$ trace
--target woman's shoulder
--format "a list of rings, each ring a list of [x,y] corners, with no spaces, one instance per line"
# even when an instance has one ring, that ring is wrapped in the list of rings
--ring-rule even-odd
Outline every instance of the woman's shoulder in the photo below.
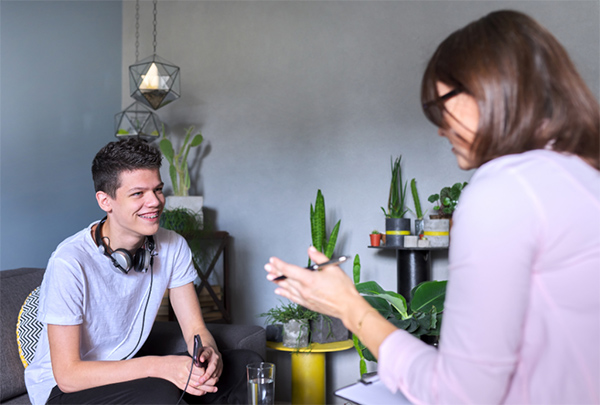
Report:
[[[577,156],[569,154],[556,152],[551,150],[534,150],[523,153],[507,155],[491,160],[480,167],[472,177],[471,183],[484,181],[489,182],[492,178],[500,181],[504,179],[508,180],[518,178],[526,182],[544,183],[550,181],[556,182],[567,181],[575,181],[584,183],[596,184],[596,187],[600,187],[600,172],[589,165]]]

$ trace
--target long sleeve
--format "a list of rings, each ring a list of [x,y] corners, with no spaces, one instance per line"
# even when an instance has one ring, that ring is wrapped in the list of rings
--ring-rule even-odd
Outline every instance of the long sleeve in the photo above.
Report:
[[[600,204],[594,190],[600,186],[598,173],[577,159],[546,151],[538,151],[499,159],[481,168],[466,188],[454,217],[449,260],[449,277],[439,351],[429,347],[403,331],[398,331],[388,337],[380,349],[380,375],[388,387],[402,390],[414,403],[586,403],[598,401],[600,316],[599,290],[600,248]],[[564,215],[565,207],[575,208],[581,213],[587,213],[588,220],[575,228],[571,218]]]

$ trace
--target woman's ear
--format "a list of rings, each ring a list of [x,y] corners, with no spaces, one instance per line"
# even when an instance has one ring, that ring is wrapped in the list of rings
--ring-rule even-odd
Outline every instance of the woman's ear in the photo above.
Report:
[[[102,191],[98,191],[96,194],[96,198],[99,206],[102,210],[108,213],[112,212],[112,207],[111,205],[112,199],[107,193]]]

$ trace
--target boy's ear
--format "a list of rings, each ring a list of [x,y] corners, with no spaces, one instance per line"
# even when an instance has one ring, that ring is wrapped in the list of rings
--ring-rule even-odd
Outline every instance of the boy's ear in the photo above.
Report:
[[[105,192],[99,190],[96,194],[96,198],[99,206],[102,210],[108,213],[112,212],[112,208],[111,204],[112,200],[110,196]]]

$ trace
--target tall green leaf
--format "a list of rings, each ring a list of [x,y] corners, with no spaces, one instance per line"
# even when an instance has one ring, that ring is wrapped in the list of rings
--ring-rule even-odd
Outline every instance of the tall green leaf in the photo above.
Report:
[[[413,297],[410,304],[410,307],[413,312],[426,312],[430,311],[432,306],[439,312],[443,311],[447,281],[427,281],[416,286],[413,290],[412,295]]]
[[[358,254],[356,254],[354,259],[353,268],[353,279],[355,284],[358,284],[360,281],[361,266],[360,262],[360,258]]]
[[[336,245],[339,230],[341,222],[341,220],[339,220],[334,227],[331,233],[324,253],[327,257],[331,259]]]

